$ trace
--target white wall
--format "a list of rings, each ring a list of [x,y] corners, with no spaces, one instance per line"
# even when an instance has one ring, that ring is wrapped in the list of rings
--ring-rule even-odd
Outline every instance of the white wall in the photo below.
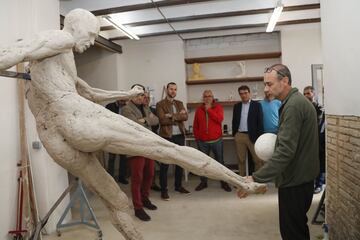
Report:
[[[327,1],[323,0],[321,3],[321,15],[322,39],[324,59],[325,103],[327,114],[346,115],[353,115],[360,116],[360,108],[358,105],[360,102],[360,97],[359,93],[360,85],[359,77],[360,35],[359,26],[360,16],[357,12],[360,7],[360,2],[357,0],[350,0],[345,2],[337,1]]]
[[[282,59],[282,63],[288,66],[291,72],[292,76],[292,86],[298,88],[301,93],[304,87],[308,85],[312,85],[311,70],[311,64],[322,64],[321,34],[320,24],[303,24],[301,25],[282,26],[280,29],[281,33],[281,43]],[[326,86],[325,87],[325,91],[327,91]]]
[[[118,90],[118,84],[117,77],[118,73],[117,64],[117,57],[118,53],[114,53],[99,47],[93,46],[85,52],[81,54],[76,54],[75,57],[78,74],[79,78],[80,77],[90,85],[90,86],[107,90]]]
[[[133,83],[138,83],[155,90],[154,91],[155,101],[161,100],[161,97],[163,86],[170,82],[175,82],[178,87],[178,92],[177,99],[186,102],[187,96],[186,97],[185,74],[184,51],[183,42],[177,38],[172,38],[164,40],[154,39],[146,39],[138,41],[125,41],[121,43],[123,50],[123,54],[119,55],[119,87],[122,89],[129,89]]]
[[[79,76],[92,86],[108,90],[129,90],[133,84],[138,83],[155,91],[151,92],[154,96],[156,102],[160,100],[163,86],[170,82],[175,82],[178,86],[178,99],[186,102],[185,74],[184,53],[182,41],[172,37],[158,40],[149,39],[136,41],[129,40],[121,42],[123,54],[112,53],[96,47],[91,48],[82,54],[75,56]]]
[[[16,79],[0,78],[0,101],[2,112],[2,116],[0,119],[0,129],[1,133],[0,140],[2,160],[2,164],[0,170],[0,188],[3,192],[0,198],[0,239],[10,239],[7,232],[15,228],[16,203],[17,195],[17,185],[16,181],[17,175],[16,163],[20,160],[18,109]],[[36,32],[48,29],[54,29],[59,28],[59,4],[57,0],[31,0],[27,1],[15,0],[2,0],[0,3],[0,31],[3,33],[0,40],[1,45],[9,44],[21,38],[27,38]],[[33,170],[37,199],[38,199],[40,216],[43,216],[67,185],[67,175],[65,171],[53,162],[44,149],[34,151],[29,146]],[[30,145],[32,141],[38,140],[33,118],[27,108],[26,114],[28,141]],[[48,224],[48,230],[54,230],[54,220],[52,217]],[[55,218],[63,210],[59,209],[54,214]]]

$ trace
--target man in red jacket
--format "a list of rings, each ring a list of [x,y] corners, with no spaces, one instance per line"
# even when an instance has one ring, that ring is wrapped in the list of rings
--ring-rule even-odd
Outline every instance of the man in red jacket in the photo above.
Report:
[[[222,128],[222,122],[224,118],[224,114],[223,107],[215,102],[213,94],[211,90],[205,90],[203,93],[203,104],[196,110],[194,119],[193,128],[194,135],[198,146],[199,150],[208,155],[209,155],[211,150],[214,154],[215,160],[224,165],[223,156],[223,151]],[[204,190],[202,189],[207,188],[207,177],[200,177],[201,181],[199,185],[194,189],[197,191]],[[221,181],[221,186],[225,191],[229,192],[232,190],[226,182]]]

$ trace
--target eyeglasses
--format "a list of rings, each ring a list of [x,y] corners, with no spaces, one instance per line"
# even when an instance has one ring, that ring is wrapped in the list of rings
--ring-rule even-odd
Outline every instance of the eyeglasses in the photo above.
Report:
[[[203,96],[204,98],[209,97],[214,97],[211,95],[205,95]]]
[[[287,77],[285,73],[284,73],[280,70],[278,70],[272,67],[268,67],[267,69],[266,67],[264,73],[269,73],[273,70],[277,72],[277,73],[283,77]]]

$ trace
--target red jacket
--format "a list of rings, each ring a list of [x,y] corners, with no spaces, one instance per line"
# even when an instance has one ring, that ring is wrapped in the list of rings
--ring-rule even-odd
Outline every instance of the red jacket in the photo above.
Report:
[[[193,126],[193,132],[196,140],[209,141],[219,139],[222,135],[222,122],[224,118],[224,113],[223,108],[220,104],[214,103],[212,107],[206,111],[204,105],[198,107],[195,113],[194,121]]]

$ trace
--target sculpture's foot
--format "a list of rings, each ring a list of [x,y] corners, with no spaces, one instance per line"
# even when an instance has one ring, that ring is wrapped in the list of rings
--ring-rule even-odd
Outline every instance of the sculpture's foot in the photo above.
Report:
[[[128,240],[142,240],[144,239],[142,235],[137,230],[134,225],[134,223],[132,219],[127,213],[119,211],[115,211],[111,213],[111,217],[113,226],[120,232],[121,232],[125,239]]]

